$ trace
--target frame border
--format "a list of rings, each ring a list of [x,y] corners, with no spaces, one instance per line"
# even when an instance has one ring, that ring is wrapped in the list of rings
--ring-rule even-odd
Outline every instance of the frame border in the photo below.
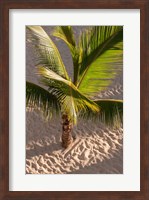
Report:
[[[149,197],[149,129],[148,121],[149,121],[148,109],[149,111],[149,99],[146,97],[149,92],[149,84],[148,80],[149,72],[149,25],[148,21],[149,17],[149,0],[112,0],[74,0],[27,0],[1,0],[0,5],[0,51],[0,92],[1,96],[0,101],[0,200],[7,200],[11,199],[16,200],[24,199],[31,200],[37,200],[41,199],[46,200],[51,199],[55,200],[59,199],[64,200],[85,199],[89,200],[92,199],[96,200],[97,199],[109,200],[110,199],[117,200],[121,199],[125,200],[129,199],[134,200],[147,200]],[[48,192],[43,192],[38,191],[26,192],[25,191],[19,192],[15,191],[11,192],[9,190],[9,9],[45,9],[50,9],[140,9],[140,42],[141,50],[140,57],[141,61],[140,66],[140,86],[141,90],[140,97],[140,104],[141,112],[140,120],[141,128],[140,132],[141,136],[140,147],[141,162],[140,173],[140,183],[141,187],[139,192],[129,191],[131,192],[84,192],[80,192],[76,191],[70,192],[60,192],[56,191]]]

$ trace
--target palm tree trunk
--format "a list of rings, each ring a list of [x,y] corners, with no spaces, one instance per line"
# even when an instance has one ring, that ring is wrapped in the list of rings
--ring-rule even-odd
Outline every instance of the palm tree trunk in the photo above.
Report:
[[[72,131],[72,124],[68,118],[68,115],[64,114],[63,113],[62,120],[63,120],[62,125],[62,145],[65,149],[66,148],[73,142],[73,138],[71,133]]]

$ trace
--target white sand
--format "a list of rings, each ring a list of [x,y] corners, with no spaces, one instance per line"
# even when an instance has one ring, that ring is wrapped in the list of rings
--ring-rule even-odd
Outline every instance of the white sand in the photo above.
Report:
[[[39,111],[32,111],[27,110],[26,115],[26,173],[31,174],[64,174],[68,173],[73,174],[119,174],[123,173],[123,129],[110,129],[99,123],[80,121],[77,125],[73,130],[73,134],[76,138],[73,144],[66,150],[61,147],[61,136],[62,132],[61,121],[58,117],[46,122]],[[107,90],[108,91],[103,92],[98,95],[98,98],[108,98],[122,99],[123,95],[123,78],[121,74]],[[35,73],[34,66],[35,61],[33,52],[30,46],[31,45],[27,45],[27,80],[37,83],[37,79],[34,74]],[[63,43],[58,44],[61,50],[65,48],[63,51],[64,55],[63,58],[68,68],[68,64],[72,65],[68,50]]]
[[[45,174],[50,173],[54,174],[61,173],[73,173],[77,174],[81,173],[85,174],[100,173],[122,173],[123,169],[122,155],[122,145],[123,133],[122,129],[116,130],[111,130],[106,128],[100,127],[100,124],[94,124],[90,122],[86,123],[84,122],[80,122],[73,132],[76,136],[74,143],[66,150],[61,147],[61,128],[60,121],[56,119],[49,122],[44,122],[38,112],[36,116],[36,114],[28,111],[27,116],[27,123],[28,129],[27,140],[26,155],[27,159],[26,164],[26,172],[36,174],[40,173]],[[54,122],[57,121],[57,123]]]

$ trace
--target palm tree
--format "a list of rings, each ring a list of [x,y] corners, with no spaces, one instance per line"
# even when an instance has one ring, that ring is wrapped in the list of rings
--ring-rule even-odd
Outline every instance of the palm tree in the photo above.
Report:
[[[74,73],[73,80],[69,77],[59,52],[56,46],[50,37],[41,26],[29,26],[27,27],[30,39],[36,50],[38,58],[38,73],[43,87],[29,82],[26,83],[26,100],[27,106],[32,106],[43,111],[44,115],[48,119],[54,114],[60,114],[62,119],[62,144],[64,148],[67,148],[73,140],[71,132],[74,124],[76,124],[78,118],[91,119],[97,118],[108,125],[119,125],[122,123],[123,111],[123,104],[122,100],[108,99],[97,99],[96,97],[99,93],[107,88],[121,71],[123,62],[123,26],[99,26],[89,27],[82,32],[77,42],[75,40],[72,26],[58,26],[54,29],[53,36],[54,36],[64,41],[67,45],[71,53],[73,64],[73,71]]]

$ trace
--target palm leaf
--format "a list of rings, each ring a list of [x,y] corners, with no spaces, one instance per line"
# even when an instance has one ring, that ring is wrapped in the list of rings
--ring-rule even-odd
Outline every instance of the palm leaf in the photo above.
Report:
[[[81,92],[89,97],[93,97],[95,94],[100,92],[101,91],[106,89],[111,83],[116,76],[118,74],[119,74],[122,69],[123,59],[123,28],[120,26],[101,26],[99,27],[94,27],[82,34],[80,41],[79,47],[80,49],[80,57],[79,76],[78,80],[77,85]]]
[[[99,118],[101,122],[105,123],[110,126],[114,126],[119,127],[122,125],[123,119],[123,102],[122,100],[108,99],[103,99],[94,101],[101,109],[100,111]]]
[[[79,91],[74,85],[72,82],[65,79],[61,77],[57,74],[50,70],[43,67],[39,67],[39,74],[43,77],[42,79],[43,85],[44,83],[47,87],[48,86],[50,93],[57,97],[58,101],[60,102],[61,108],[62,113],[64,113],[68,114],[69,117],[72,122],[76,123],[76,120],[79,115],[80,111],[82,111],[85,113],[86,110],[90,110],[91,113],[99,112],[100,109],[99,106],[92,101],[87,98],[82,94]]]
[[[36,51],[38,55],[38,61],[39,61],[38,65],[40,65],[44,66],[57,73],[61,76],[67,79],[69,79],[69,78],[64,65],[61,58],[60,54],[57,48],[53,42],[41,26],[27,26],[28,29],[30,34],[29,35],[30,38],[32,42],[35,47]]]
[[[60,106],[56,97],[52,94],[51,94],[46,90],[39,86],[29,82],[26,82],[26,106],[30,106],[41,110],[46,117],[47,118],[49,118],[52,114],[57,113],[60,111]]]
[[[58,26],[54,29],[53,33],[53,37],[54,36],[58,38],[59,38],[65,42],[70,50],[72,58],[74,69],[74,78],[73,83],[76,84],[78,75],[79,57],[79,53],[77,45],[75,41],[75,40],[72,27],[70,26]]]
[[[61,39],[69,46],[70,50],[74,51],[73,50],[73,49],[76,45],[74,37],[73,31],[71,26],[58,26],[54,29],[53,34],[53,36],[57,37]]]

